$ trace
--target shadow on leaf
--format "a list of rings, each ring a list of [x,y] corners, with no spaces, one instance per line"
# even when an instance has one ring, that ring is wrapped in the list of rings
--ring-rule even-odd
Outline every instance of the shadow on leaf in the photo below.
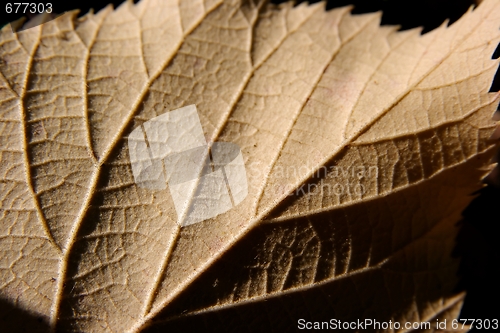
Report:
[[[4,299],[0,299],[0,331],[12,333],[45,333],[49,332],[49,326],[45,319],[31,312],[19,308],[10,302]]]

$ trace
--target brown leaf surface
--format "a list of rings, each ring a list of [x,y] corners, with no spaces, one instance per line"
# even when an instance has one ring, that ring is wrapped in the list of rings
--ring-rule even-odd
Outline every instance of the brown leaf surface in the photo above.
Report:
[[[131,2],[77,18],[74,11],[42,25],[13,34],[8,26],[0,33],[0,229],[0,281],[2,298],[44,319],[55,332],[119,332],[192,328],[231,330],[235,316],[253,328],[296,329],[297,318],[322,316],[353,320],[361,317],[404,322],[457,317],[463,296],[452,291],[456,281],[457,260],[450,258],[456,232],[454,225],[487,171],[494,148],[489,139],[496,125],[491,119],[499,95],[487,93],[498,63],[490,59],[500,39],[500,2],[487,0],[450,27],[444,26],[422,36],[419,30],[397,32],[395,27],[379,27],[380,14],[351,15],[348,7],[325,12],[323,4],[270,6],[259,1],[143,0],[136,5]],[[148,190],[135,185],[126,139],[133,129],[163,113],[192,104],[196,105],[207,140],[233,142],[241,148],[247,170],[249,194],[241,204],[217,217],[182,228],[176,223],[176,213],[169,190]]]

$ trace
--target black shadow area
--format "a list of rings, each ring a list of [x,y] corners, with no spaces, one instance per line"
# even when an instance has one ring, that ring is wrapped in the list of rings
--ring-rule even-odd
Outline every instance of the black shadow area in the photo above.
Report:
[[[49,325],[43,318],[35,314],[21,309],[15,306],[6,300],[0,298],[0,332],[11,333],[49,333]]]

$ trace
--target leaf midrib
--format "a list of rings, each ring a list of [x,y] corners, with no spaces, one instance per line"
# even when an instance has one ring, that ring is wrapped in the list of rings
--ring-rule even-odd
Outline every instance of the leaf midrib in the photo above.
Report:
[[[28,55],[28,60],[26,70],[23,79],[23,83],[21,91],[19,95],[19,103],[21,130],[20,136],[22,136],[23,162],[25,171],[26,183],[34,204],[37,216],[40,222],[49,242],[59,254],[62,254],[62,248],[57,244],[48,224],[35,191],[33,181],[29,159],[29,147],[27,131],[28,122],[26,109],[24,108],[28,81],[33,63],[33,59],[40,43],[40,39],[42,32],[41,26],[39,25],[37,40],[30,53],[19,40],[17,33],[13,32],[13,33],[18,43],[25,51]]]
[[[251,230],[255,225],[263,220],[282,202],[287,198],[290,193],[290,191],[280,197],[269,207],[253,218],[247,226],[227,244],[220,252],[205,263],[194,273],[187,277],[186,282],[179,284],[161,304],[150,312],[144,319],[143,324],[136,325],[130,332],[139,332],[141,328],[146,326],[148,321],[152,319],[166,304],[175,298],[180,295],[181,291],[193,281],[197,277],[201,275],[213,262],[222,257],[234,244]],[[349,141],[345,141],[333,152],[331,156],[324,159],[319,165],[323,165],[334,159],[336,155],[353,141],[361,135],[377,121],[397,104],[405,97],[421,82],[446,60],[452,55],[452,50],[463,44],[471,34],[477,30],[481,23],[480,21],[476,26],[468,31],[460,42],[452,49],[438,62],[433,66],[429,68],[428,72],[424,75],[411,86],[408,87],[406,92],[402,93],[396,100],[371,121],[366,124],[355,133]],[[317,170],[313,170],[300,180],[299,180],[293,188],[294,188],[308,180]],[[487,18],[493,11],[486,15]],[[448,27],[443,29],[449,29]]]
[[[66,273],[69,255],[76,240],[76,236],[89,208],[102,172],[102,167],[108,160],[113,150],[121,139],[122,135],[139,108],[151,85],[172,60],[185,40],[181,39],[170,55],[159,69],[147,82],[118,131],[105,150],[101,160],[98,162],[93,151],[96,167],[91,177],[89,189],[82,206],[72,227],[62,258],[58,276],[58,283],[54,302],[55,306],[51,312],[51,329],[55,330],[61,297],[63,292],[63,283]],[[33,180],[31,176],[28,152],[28,145],[26,133],[26,112],[24,100],[26,96],[26,90],[35,54],[40,44],[41,28],[40,33],[29,57],[27,69],[23,81],[22,93],[19,104],[21,115],[21,135],[23,135],[24,162],[28,187],[36,205],[38,216],[52,244],[61,250],[53,238],[33,187]],[[248,226],[238,235],[231,242],[226,248],[204,265],[197,273],[203,272],[210,263],[217,259],[240,238],[244,235],[258,222],[275,208],[287,195],[282,196],[270,207],[254,218]],[[218,130],[213,141],[220,135],[245,88],[242,88]],[[396,104],[395,102],[353,136],[350,141],[354,140]],[[203,16],[185,35],[194,30],[210,12],[220,7],[221,2],[206,12]],[[420,82],[446,59],[451,55],[450,51],[443,60],[429,70],[419,81]],[[351,142],[347,141],[325,161],[330,161],[342,149]],[[409,87],[407,92],[397,99],[397,103],[413,89]],[[86,111],[86,116],[88,136],[90,140],[90,128]],[[297,184],[299,184],[310,177],[310,173]],[[468,35],[457,46],[462,44],[467,39]],[[476,30],[478,25],[476,25],[469,34]],[[88,96],[82,96],[86,101]],[[86,102],[83,108],[87,109]]]
[[[180,48],[183,44],[185,38],[181,38],[170,54],[159,68],[155,74],[148,79],[141,92],[138,96],[130,111],[117,132],[105,150],[100,160],[95,165],[94,171],[91,177],[89,188],[75,222],[72,227],[69,235],[67,244],[60,262],[58,273],[56,289],[50,316],[50,330],[55,333],[61,302],[63,296],[66,274],[69,262],[69,258],[73,246],[76,242],[79,229],[87,213],[97,189],[98,183],[103,169],[103,165],[108,161],[112,151],[120,140],[125,130],[136,113],[138,109],[148,92],[151,85],[174,58]],[[184,32],[183,36],[187,35],[197,28],[204,18],[213,11],[221,6],[222,1],[209,10],[205,11],[201,18],[188,30]],[[97,35],[101,26],[95,30]],[[36,45],[35,50],[38,48],[39,38]],[[30,55],[30,62],[32,62],[33,55]],[[88,109],[85,115],[88,116]],[[89,53],[91,48],[88,47]]]

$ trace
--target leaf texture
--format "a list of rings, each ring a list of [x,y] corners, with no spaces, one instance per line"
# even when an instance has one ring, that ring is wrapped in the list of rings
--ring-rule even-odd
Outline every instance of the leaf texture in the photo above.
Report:
[[[54,332],[132,332],[182,329],[240,330],[236,323],[252,322],[250,329],[294,330],[300,316],[335,316],[349,321],[364,317],[398,321],[431,321],[457,318],[464,295],[455,292],[457,260],[451,257],[456,231],[454,226],[488,168],[495,147],[489,139],[496,125],[491,119],[499,93],[487,93],[498,63],[490,59],[500,39],[500,2],[487,0],[451,26],[445,25],[423,36],[418,29],[398,33],[397,27],[380,27],[380,14],[350,15],[350,6],[325,12],[324,4],[293,6],[289,3],[277,6],[258,1],[185,0],[143,0],[135,5],[129,0],[113,11],[110,7],[77,19],[75,11],[33,28],[14,33],[7,26],[0,33],[0,217],[0,281],[2,298],[41,317]],[[180,228],[170,191],[141,188],[135,183],[126,139],[133,129],[164,113],[195,103],[206,140],[236,143],[242,149],[248,180],[248,196],[239,205],[215,218]]]

